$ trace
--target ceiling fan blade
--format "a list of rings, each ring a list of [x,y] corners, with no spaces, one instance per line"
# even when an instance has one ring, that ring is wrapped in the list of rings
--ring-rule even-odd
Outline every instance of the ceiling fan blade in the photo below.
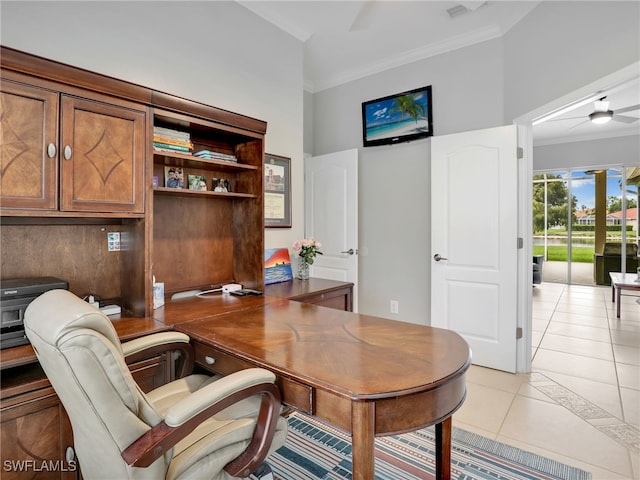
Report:
[[[349,29],[349,31],[357,31],[366,30],[370,26],[375,15],[376,6],[376,2],[368,0],[365,0],[360,10],[356,16]]]
[[[548,122],[553,122],[569,120],[574,120],[586,118],[585,116],[576,116],[578,117],[574,117],[556,118],[548,120]]]
[[[572,130],[580,126],[590,122],[590,120],[588,119],[575,125],[567,129],[567,131]],[[583,117],[577,117],[580,118],[585,118]]]
[[[618,109],[615,110],[615,113],[624,113],[626,112],[635,110],[640,109],[640,104],[632,106],[631,106]]]
[[[636,117],[632,117],[619,115],[613,115],[612,120],[624,123],[632,123],[637,121],[640,120],[640,118]]]

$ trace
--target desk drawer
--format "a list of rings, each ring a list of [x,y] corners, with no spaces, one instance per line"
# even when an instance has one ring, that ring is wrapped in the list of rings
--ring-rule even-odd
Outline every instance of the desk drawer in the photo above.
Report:
[[[209,371],[220,374],[225,375],[241,370],[255,367],[255,365],[222,352],[212,347],[195,342],[194,343],[195,363]]]
[[[337,309],[347,311],[352,311],[351,298],[351,288],[345,288],[316,294],[312,294],[304,297],[297,298],[297,300],[307,303],[314,304]]]
[[[251,363],[222,352],[212,347],[197,342],[193,342],[195,355],[195,363],[210,372],[223,375],[227,375],[248,368],[255,368],[257,365]],[[313,389],[309,386],[288,378],[276,376],[276,384],[280,389],[282,396],[283,403],[310,414],[312,413],[313,397]]]
[[[313,414],[313,388],[293,380],[278,376],[277,375],[276,382],[282,393],[282,402],[308,414]]]

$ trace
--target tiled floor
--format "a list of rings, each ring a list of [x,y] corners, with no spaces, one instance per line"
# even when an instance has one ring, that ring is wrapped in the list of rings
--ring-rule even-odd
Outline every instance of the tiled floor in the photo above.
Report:
[[[616,318],[610,287],[573,286],[545,282],[533,290],[533,370],[531,374],[510,374],[480,367],[472,366],[467,377],[468,396],[464,405],[453,417],[453,425],[520,448],[590,471],[594,480],[640,479],[640,297],[622,296],[620,320]]]

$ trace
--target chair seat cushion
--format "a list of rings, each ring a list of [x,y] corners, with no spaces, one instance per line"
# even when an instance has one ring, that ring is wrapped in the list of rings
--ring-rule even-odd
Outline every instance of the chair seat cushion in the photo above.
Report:
[[[255,426],[255,418],[260,406],[260,399],[252,396],[229,407],[202,423],[174,447],[170,466],[165,480],[184,479],[228,480],[233,479],[222,468],[242,453],[249,443]],[[183,398],[215,381],[221,377],[195,374],[179,379],[164,385],[148,393],[147,398],[163,418],[167,409]],[[272,451],[282,445],[286,437],[287,420],[280,416],[272,445]],[[218,475],[212,477],[210,472],[219,472]]]

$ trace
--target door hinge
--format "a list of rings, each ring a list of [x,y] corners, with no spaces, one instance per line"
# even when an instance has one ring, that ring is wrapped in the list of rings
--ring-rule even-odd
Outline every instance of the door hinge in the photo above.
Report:
[[[518,237],[517,240],[517,249],[523,249],[524,247],[524,241],[522,237]]]
[[[523,159],[524,157],[524,151],[522,147],[517,147],[517,159]]]
[[[516,339],[521,339],[523,336],[523,331],[522,327],[517,327],[516,330]]]

